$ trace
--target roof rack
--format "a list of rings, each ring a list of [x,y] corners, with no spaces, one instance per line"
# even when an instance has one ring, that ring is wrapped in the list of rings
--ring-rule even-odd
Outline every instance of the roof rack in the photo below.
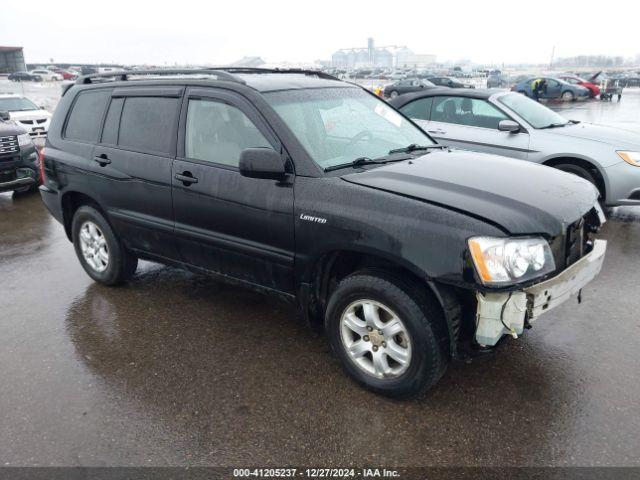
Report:
[[[235,73],[256,73],[254,74],[269,73],[294,74],[300,74],[317,76],[319,78],[333,80],[341,80],[334,76],[318,70],[294,68],[271,68],[273,69],[254,67],[220,67],[219,70]]]
[[[153,69],[149,70],[143,70],[117,71],[83,75],[76,80],[75,84],[90,84],[100,82],[100,79],[106,80],[112,78],[116,81],[125,81],[129,80],[129,76],[160,75],[212,75],[217,77],[222,80],[230,81],[238,83],[245,84],[245,81],[221,69]]]
[[[117,71],[100,73],[85,75],[78,78],[75,83],[78,84],[89,84],[107,80],[113,78],[117,81],[128,81],[130,76],[159,75],[212,75],[218,77],[219,79],[243,84],[247,83],[233,74],[271,74],[275,73],[288,74],[297,74],[312,75],[322,79],[339,80],[339,79],[322,71],[306,69],[290,68],[283,69],[277,68],[272,69],[264,68],[238,67],[215,67],[217,68],[197,69],[157,69],[145,70]]]

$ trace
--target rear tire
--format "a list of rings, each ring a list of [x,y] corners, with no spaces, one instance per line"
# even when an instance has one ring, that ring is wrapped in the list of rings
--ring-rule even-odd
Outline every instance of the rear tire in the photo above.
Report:
[[[120,284],[131,278],[137,269],[138,258],[130,252],[116,235],[102,213],[93,207],[86,205],[79,208],[74,215],[72,223],[72,237],[75,250],[82,266],[88,275],[97,282],[110,286]]]
[[[574,94],[570,91],[566,91],[562,93],[561,98],[564,101],[569,102],[574,100],[575,98]]]
[[[434,386],[445,372],[448,362],[446,342],[438,325],[444,325],[445,320],[436,300],[426,295],[423,289],[416,288],[410,283],[381,271],[361,271],[344,278],[338,285],[330,297],[326,313],[325,324],[330,345],[348,375],[365,387],[377,393],[392,397],[407,397],[416,395]]]

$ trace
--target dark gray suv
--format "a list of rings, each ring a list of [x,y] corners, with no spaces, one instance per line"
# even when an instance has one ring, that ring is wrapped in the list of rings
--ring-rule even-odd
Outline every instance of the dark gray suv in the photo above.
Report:
[[[422,129],[377,97],[359,87],[318,72],[247,69],[212,70],[121,73],[81,78],[62,98],[52,120],[45,151],[42,199],[64,227],[88,276],[106,285],[121,283],[134,275],[139,258],[180,266],[278,296],[297,305],[300,317],[312,327],[325,329],[331,347],[349,375],[373,391],[394,396],[412,395],[436,384],[451,358],[466,358],[495,346],[505,335],[515,337],[540,316],[582,289],[601,269],[606,243],[591,237],[604,220],[592,184],[551,168],[489,155],[451,150],[434,142]]]

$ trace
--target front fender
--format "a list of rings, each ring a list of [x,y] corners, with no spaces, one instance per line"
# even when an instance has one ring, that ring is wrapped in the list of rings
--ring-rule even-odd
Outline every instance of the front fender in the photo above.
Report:
[[[471,288],[475,285],[472,272],[467,271],[469,264],[466,257],[467,239],[475,235],[504,236],[504,232],[481,220],[447,208],[407,197],[347,182],[339,178],[321,178],[313,179],[297,177],[296,182],[295,232],[296,244],[296,279],[299,284],[309,282],[312,277],[312,273],[320,258],[330,252],[340,251],[364,253],[383,259],[410,271],[420,278]]]

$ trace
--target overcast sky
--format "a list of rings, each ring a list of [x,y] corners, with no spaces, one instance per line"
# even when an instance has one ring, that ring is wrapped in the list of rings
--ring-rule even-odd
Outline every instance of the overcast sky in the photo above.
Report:
[[[0,7],[0,45],[24,46],[27,63],[45,62],[52,58],[58,62],[100,62],[161,64],[222,64],[234,61],[243,56],[260,56],[269,62],[312,62],[318,59],[329,59],[336,48],[365,46],[367,37],[374,37],[377,45],[405,45],[415,52],[436,54],[438,61],[470,59],[476,62],[519,62],[548,63],[554,44],[556,58],[584,54],[603,54],[633,57],[640,53],[639,29],[640,7],[637,1],[614,3],[612,12],[603,17],[599,12],[606,2],[537,0],[485,1],[450,0],[390,1],[316,0],[312,1],[266,0],[150,2],[115,0],[97,2],[74,0],[32,0],[28,2],[6,1]]]

